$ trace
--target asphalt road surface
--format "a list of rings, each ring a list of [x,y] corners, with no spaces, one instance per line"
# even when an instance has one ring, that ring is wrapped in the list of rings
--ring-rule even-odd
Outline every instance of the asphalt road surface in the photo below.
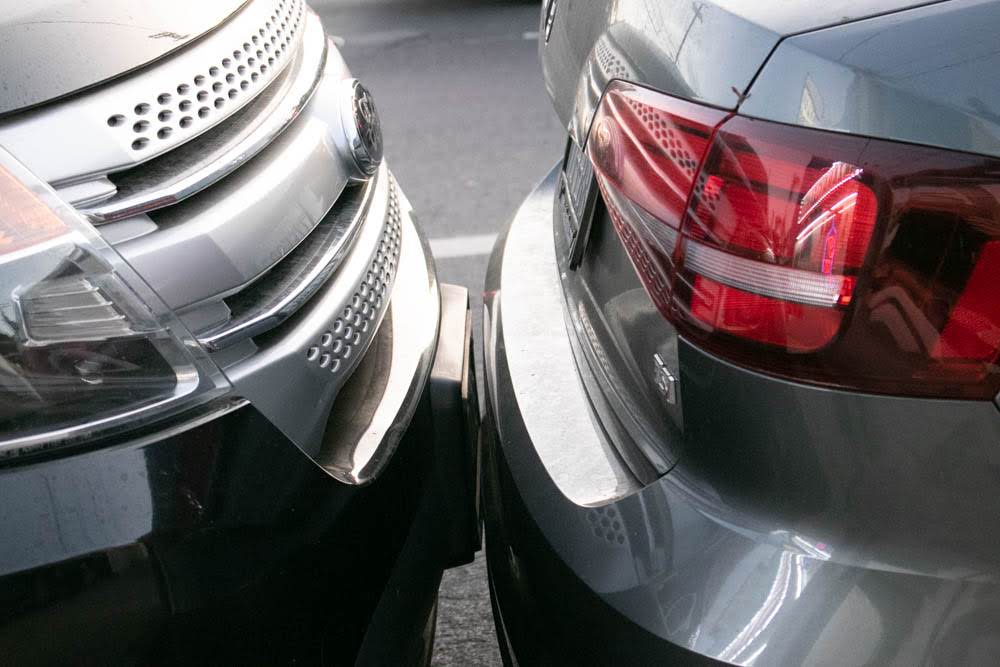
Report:
[[[310,4],[321,14],[328,31],[342,41],[342,50],[355,76],[373,92],[383,122],[387,158],[401,186],[409,198],[435,252],[440,280],[467,286],[472,297],[478,351],[481,339],[481,294],[487,259],[496,234],[505,226],[525,196],[561,156],[565,137],[545,92],[537,58],[539,3],[496,0],[312,0]],[[474,564],[446,572],[442,583],[434,665],[501,665],[493,627],[482,554]]]

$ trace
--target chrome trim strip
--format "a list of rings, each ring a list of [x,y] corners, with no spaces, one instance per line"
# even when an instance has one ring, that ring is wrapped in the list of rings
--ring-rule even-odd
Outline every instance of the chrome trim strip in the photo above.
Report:
[[[293,123],[253,159],[211,187],[175,205],[151,213],[101,225],[101,235],[117,241],[115,247],[175,311],[185,311],[211,301],[219,301],[241,291],[295,250],[333,209],[349,181],[349,164],[334,139],[339,133],[340,81],[350,75],[336,47],[329,47],[324,75],[310,102]]]
[[[167,57],[111,83],[16,116],[0,122],[0,143],[45,181],[58,186],[126,169],[173,149],[226,119],[250,102],[282,72],[300,46],[306,16],[311,14],[303,0],[253,0],[218,28]]]
[[[56,191],[60,198],[75,207],[95,205],[108,200],[115,196],[117,192],[116,187],[107,177],[103,176],[91,180],[60,186]]]
[[[317,454],[333,401],[362,360],[379,331],[394,289],[401,281],[394,278],[404,268],[408,234],[415,234],[407,213],[392,193],[391,174],[384,172],[376,186],[369,216],[360,226],[358,237],[336,273],[316,296],[297,313],[294,322],[252,342],[258,349],[247,357],[223,368],[233,385],[236,394],[250,399],[254,406],[310,456]]]
[[[322,79],[328,44],[318,17],[310,12],[303,36],[303,44],[289,65],[290,75],[279,82],[278,90],[266,92],[271,96],[267,104],[257,112],[257,118],[224,144],[212,150],[186,171],[149,189],[79,209],[92,223],[99,224],[122,219],[174,204],[206,188],[237,169],[265,148],[295,120],[309,101]]]
[[[337,269],[345,253],[351,246],[363,222],[369,213],[379,179],[387,178],[385,171],[381,170],[378,175],[365,185],[360,205],[347,220],[334,222],[337,227],[332,233],[336,236],[326,248],[320,257],[316,258],[292,288],[278,296],[272,301],[246,317],[233,319],[220,329],[198,336],[199,342],[211,351],[216,351],[245,339],[259,335],[279,325],[290,317],[320,289]],[[261,280],[267,280],[266,273]]]

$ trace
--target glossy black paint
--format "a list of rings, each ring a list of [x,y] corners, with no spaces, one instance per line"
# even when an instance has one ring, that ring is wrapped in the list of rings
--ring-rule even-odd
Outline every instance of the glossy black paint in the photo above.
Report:
[[[214,28],[242,6],[247,0],[215,0],[208,2],[185,0],[156,1],[106,0],[91,3],[84,0],[40,0],[29,2],[2,0],[0,4],[0,116],[56,99],[122,75],[147,64],[189,43]]]
[[[421,662],[429,657],[437,585],[446,555],[439,546],[448,527],[447,512],[432,491],[437,460],[429,398],[425,395],[411,426],[384,475],[369,486],[355,487],[336,482],[247,404],[181,432],[0,470],[0,653],[7,664],[136,662],[157,664],[290,662],[350,664],[358,660]]]

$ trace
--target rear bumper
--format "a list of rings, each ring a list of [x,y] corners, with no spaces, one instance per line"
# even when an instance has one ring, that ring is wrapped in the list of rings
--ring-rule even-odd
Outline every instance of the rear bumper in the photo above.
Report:
[[[414,665],[429,655],[438,582],[443,568],[468,559],[478,547],[478,531],[468,520],[474,513],[474,442],[465,435],[476,430],[478,411],[470,354],[468,301],[465,289],[438,285],[426,245],[407,216],[399,270],[386,315],[367,354],[322,420],[326,427],[319,447],[310,451],[296,445],[253,401],[238,395],[168,425],[112,443],[95,443],[88,451],[0,467],[0,654],[17,663],[116,662],[353,662],[354,658]],[[283,335],[293,338],[314,319],[312,311],[286,325]]]
[[[973,472],[990,461],[983,439],[997,419],[991,405],[937,403],[935,415],[948,414],[926,438],[951,450],[950,471],[935,476],[895,456],[899,441],[846,395],[805,388],[744,371],[705,355],[681,340],[682,381],[687,382],[685,451],[691,453],[671,471],[646,487],[629,478],[611,450],[578,371],[573,368],[572,343],[557,300],[561,287],[552,243],[555,170],[526,201],[495,249],[487,276],[484,345],[487,400],[483,428],[486,547],[500,640],[512,660],[524,664],[644,664],[699,660],[772,665],[836,662],[845,664],[990,663],[1000,650],[1000,577],[970,513],[955,508],[974,507],[968,488],[990,489],[990,480]],[[799,456],[816,456],[839,443],[842,457],[793,471],[752,469],[761,448],[800,447]],[[898,401],[880,414],[899,432],[926,403]],[[735,407],[752,396],[770,396],[761,413],[718,420],[718,410]],[[897,505],[905,498],[917,497],[921,488],[934,500],[910,503],[911,518]],[[861,436],[835,426],[838,421],[868,426]],[[864,442],[880,445],[883,458],[862,454]],[[705,461],[709,451],[733,457]],[[868,494],[882,480],[883,497]],[[980,507],[993,506],[989,496],[980,496]],[[817,432],[829,420],[832,433]],[[953,478],[962,469],[964,484]]]
[[[596,429],[584,388],[576,373],[569,339],[563,320],[559,280],[552,243],[552,206],[556,178],[555,169],[526,201],[494,251],[486,278],[484,324],[485,410],[483,428],[483,498],[487,555],[498,640],[509,664],[648,664],[666,659],[689,659],[696,655],[646,629],[636,620],[655,610],[655,592],[635,578],[640,556],[625,537],[639,525],[624,524],[617,508],[635,501],[635,484]],[[625,610],[616,605],[617,590],[630,599]],[[599,510],[587,505],[603,504]]]

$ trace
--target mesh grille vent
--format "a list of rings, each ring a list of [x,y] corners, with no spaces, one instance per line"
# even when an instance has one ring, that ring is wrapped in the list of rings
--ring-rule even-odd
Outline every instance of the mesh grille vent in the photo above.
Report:
[[[397,191],[394,182],[390,180],[388,212],[385,228],[374,258],[362,282],[358,285],[350,302],[332,324],[306,352],[306,359],[321,368],[336,375],[359,352],[374,335],[377,319],[384,308],[397,266],[401,245],[401,223]]]
[[[603,40],[599,40],[595,45],[596,57],[599,66],[601,70],[608,79],[618,79],[627,80],[631,78],[631,68],[627,67],[621,60]]]
[[[288,58],[290,46],[303,25],[305,6],[304,0],[278,0],[267,20],[254,33],[246,35],[244,42],[232,44],[233,50],[199,72],[191,72],[190,79],[179,81],[171,90],[151,91],[149,99],[136,101],[131,109],[124,109],[108,117],[107,125],[133,135],[132,151],[142,151],[155,142],[166,140],[178,132],[196,131],[201,126],[217,121],[219,116],[242,104],[262,89],[280,69],[280,63]]]

